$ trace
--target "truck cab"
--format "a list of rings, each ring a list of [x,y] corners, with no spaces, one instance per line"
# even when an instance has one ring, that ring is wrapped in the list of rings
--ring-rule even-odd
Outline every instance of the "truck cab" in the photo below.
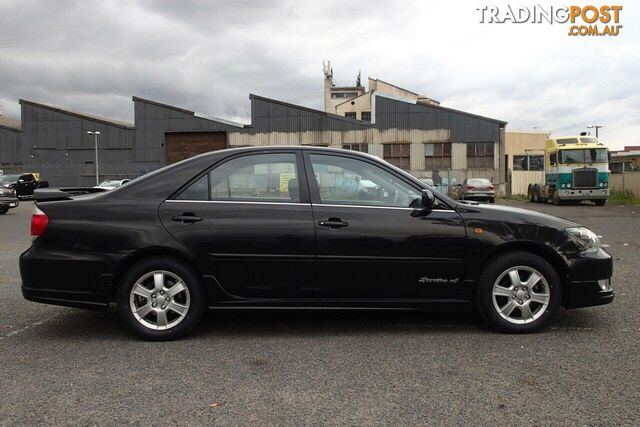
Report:
[[[568,137],[551,138],[547,140],[545,151],[545,184],[529,184],[529,197],[531,201],[546,202],[550,200],[557,204],[561,204],[566,201],[573,201],[578,203],[584,200],[589,200],[600,206],[604,205],[609,195],[609,176],[608,151],[605,145],[601,143],[594,136],[574,136]]]

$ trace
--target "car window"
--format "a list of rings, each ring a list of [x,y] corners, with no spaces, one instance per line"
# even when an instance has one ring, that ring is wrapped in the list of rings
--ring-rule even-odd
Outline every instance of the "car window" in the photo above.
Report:
[[[228,161],[215,168],[207,174],[203,176],[190,186],[176,198],[180,200],[232,200],[298,202],[300,201],[296,163],[296,155],[292,153],[276,153],[272,154],[261,154],[238,157]]]
[[[368,162],[352,158],[327,155],[311,154],[310,157],[316,182],[318,187],[321,203],[402,207],[415,206],[421,199],[420,193],[415,189],[389,172]]]
[[[487,179],[481,179],[476,178],[467,180],[468,185],[482,186],[486,186],[491,185],[491,181]]]

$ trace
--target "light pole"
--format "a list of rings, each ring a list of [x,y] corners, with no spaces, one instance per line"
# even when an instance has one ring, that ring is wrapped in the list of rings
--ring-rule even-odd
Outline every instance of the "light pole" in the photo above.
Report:
[[[95,149],[95,161],[96,181],[96,185],[100,185],[99,178],[99,173],[98,152],[98,135],[100,135],[100,131],[87,131],[87,134],[92,135],[94,135]]]
[[[587,128],[590,129],[595,128],[595,135],[597,139],[598,137],[598,130],[604,126],[600,125],[588,125]]]

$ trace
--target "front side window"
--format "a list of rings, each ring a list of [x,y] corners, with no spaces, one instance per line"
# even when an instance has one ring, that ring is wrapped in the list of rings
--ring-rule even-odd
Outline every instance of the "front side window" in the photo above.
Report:
[[[321,203],[336,204],[381,206],[396,207],[414,207],[420,203],[421,197],[420,192],[385,170],[373,164],[357,159],[327,155],[310,154],[314,174],[319,191]]]
[[[292,153],[277,153],[252,155],[235,158],[224,163],[200,178],[177,197],[178,200],[206,200],[299,202],[300,198],[296,165],[296,156]]]

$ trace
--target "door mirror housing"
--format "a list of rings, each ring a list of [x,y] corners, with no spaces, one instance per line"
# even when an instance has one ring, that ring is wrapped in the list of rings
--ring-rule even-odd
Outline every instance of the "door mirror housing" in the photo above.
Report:
[[[435,203],[435,197],[432,191],[428,189],[423,189],[422,192],[422,197],[421,199],[423,208],[432,208]]]

